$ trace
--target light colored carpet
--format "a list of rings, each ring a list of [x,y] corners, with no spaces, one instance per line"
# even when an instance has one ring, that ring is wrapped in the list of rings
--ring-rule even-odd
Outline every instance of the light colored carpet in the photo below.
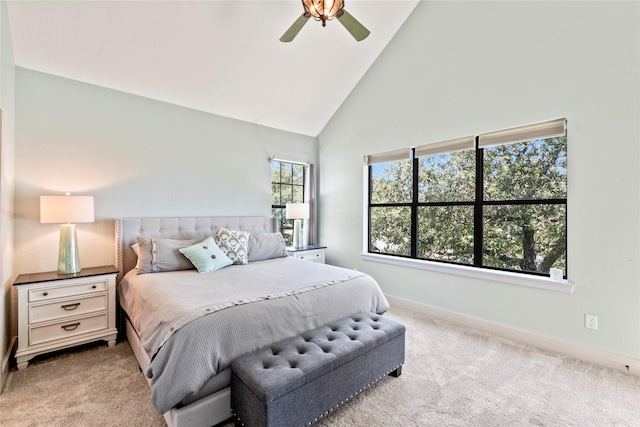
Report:
[[[318,427],[397,426],[640,426],[640,378],[534,348],[501,338],[434,320],[409,311],[394,308],[386,315],[407,325],[406,348],[406,363],[399,378],[387,377],[319,423]],[[149,401],[149,390],[126,340],[111,348],[101,345],[35,360],[25,371],[11,371],[4,393],[0,397],[0,426],[165,426],[162,417],[155,412]]]
[[[149,400],[149,388],[126,339],[110,349],[105,343],[57,354],[50,357],[34,359],[24,371],[11,370],[0,400],[0,427],[60,426],[96,427],[101,426],[166,426],[162,417],[156,413]]]

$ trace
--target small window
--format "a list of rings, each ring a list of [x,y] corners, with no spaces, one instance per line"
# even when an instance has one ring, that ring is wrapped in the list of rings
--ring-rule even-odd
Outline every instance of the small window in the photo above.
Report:
[[[483,249],[484,265],[504,269],[538,272],[548,274],[551,267],[561,269],[566,275],[566,218],[567,172],[566,135],[554,138],[538,139],[510,144],[499,145],[483,149],[483,166],[484,176],[483,197],[484,201],[483,220]]]
[[[369,212],[370,218],[370,228],[369,251],[408,256],[410,255],[411,246],[408,238],[411,234],[411,203],[413,199],[413,163],[409,160],[397,160],[388,162],[373,164],[370,169],[370,193],[371,207]]]
[[[475,153],[472,139],[468,139],[466,149],[453,152],[444,152],[426,153],[417,159],[419,193],[417,212],[417,258],[473,265],[474,257],[474,209],[476,172],[475,165]]]
[[[281,227],[280,231],[285,239],[287,246],[292,246],[293,236],[293,220],[287,220],[285,216],[286,208],[286,203],[300,203],[304,201],[305,187],[305,169],[304,165],[279,161],[271,161],[272,209],[272,216],[278,218]]]

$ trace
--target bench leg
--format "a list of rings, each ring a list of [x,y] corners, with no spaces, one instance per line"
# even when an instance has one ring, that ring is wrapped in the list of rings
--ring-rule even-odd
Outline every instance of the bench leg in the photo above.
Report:
[[[402,365],[400,366],[390,373],[388,374],[390,375],[397,378],[398,377],[401,375],[402,371]]]

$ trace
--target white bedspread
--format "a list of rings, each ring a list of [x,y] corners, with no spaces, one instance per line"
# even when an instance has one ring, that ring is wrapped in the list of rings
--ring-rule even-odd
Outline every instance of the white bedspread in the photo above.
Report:
[[[199,390],[207,380],[230,365],[233,360],[242,354],[360,311],[371,311],[381,314],[388,310],[388,304],[377,284],[371,277],[357,271],[285,257],[241,265],[233,265],[212,273],[200,274],[195,270],[137,275],[132,271],[123,278],[119,288],[120,301],[140,336],[142,344],[153,358],[146,375],[152,379],[152,401],[158,412],[163,413],[178,403],[186,396]]]

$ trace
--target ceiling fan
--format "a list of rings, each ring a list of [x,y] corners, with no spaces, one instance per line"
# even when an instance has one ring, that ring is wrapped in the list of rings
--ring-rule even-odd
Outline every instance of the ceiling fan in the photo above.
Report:
[[[364,40],[371,32],[344,9],[344,0],[302,0],[304,12],[283,35],[279,40],[282,42],[291,42],[310,18],[312,17],[317,21],[322,21],[323,28],[326,25],[326,21],[331,20],[335,17],[357,41]]]

